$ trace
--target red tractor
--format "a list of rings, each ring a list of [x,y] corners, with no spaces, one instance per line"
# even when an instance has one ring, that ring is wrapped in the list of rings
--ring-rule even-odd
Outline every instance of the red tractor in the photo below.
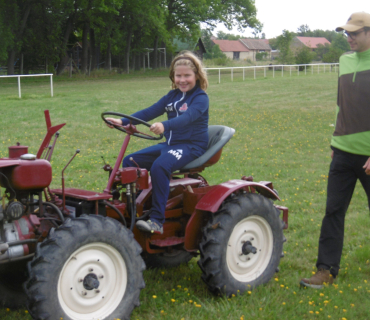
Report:
[[[270,181],[254,182],[252,177],[237,179],[211,186],[200,173],[207,167],[216,163],[220,158],[223,147],[231,138],[236,130],[223,126],[209,126],[209,144],[205,154],[173,174],[166,208],[163,234],[151,234],[140,232],[135,226],[136,220],[147,219],[151,206],[151,181],[147,170],[137,167],[133,158],[133,166],[129,168],[120,168],[127,147],[132,136],[148,139],[157,140],[162,137],[150,136],[137,130],[134,125],[114,126],[126,134],[117,160],[113,168],[107,164],[103,168],[109,172],[108,184],[102,193],[65,187],[63,173],[71,159],[62,172],[62,188],[50,189],[52,178],[51,158],[60,129],[66,124],[51,126],[49,112],[45,111],[47,133],[36,155],[28,153],[28,147],[20,145],[9,147],[9,157],[0,159],[0,184],[4,191],[1,196],[0,213],[0,300],[4,306],[18,306],[26,301],[31,316],[37,319],[128,319],[134,307],[139,305],[140,290],[145,287],[142,273],[146,267],[173,267],[187,262],[193,257],[200,255],[198,264],[202,271],[202,278],[212,293],[228,296],[239,293],[269,281],[278,269],[284,241],[283,228],[287,227],[288,209],[273,204],[272,200],[280,200]],[[103,121],[107,115],[124,117],[137,121],[145,126],[150,124],[127,115],[109,112],[102,114]],[[25,279],[23,295],[17,290]]]

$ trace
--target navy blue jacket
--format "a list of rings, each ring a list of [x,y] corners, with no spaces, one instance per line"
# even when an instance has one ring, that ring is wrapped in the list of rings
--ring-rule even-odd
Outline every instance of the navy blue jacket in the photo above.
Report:
[[[135,117],[147,122],[167,113],[168,120],[162,122],[165,130],[164,133],[168,145],[174,145],[183,143],[192,144],[206,150],[208,142],[208,137],[209,101],[208,96],[197,84],[193,89],[185,93],[182,92],[178,89],[172,90],[153,105],[131,115]],[[130,121],[126,118],[122,118],[122,124],[127,125]]]

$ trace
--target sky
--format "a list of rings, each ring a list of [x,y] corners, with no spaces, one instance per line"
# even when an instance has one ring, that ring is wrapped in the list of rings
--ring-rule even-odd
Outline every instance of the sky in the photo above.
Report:
[[[370,13],[370,0],[350,0],[350,2],[338,0],[308,0],[304,1],[300,0],[255,0],[255,5],[257,9],[257,19],[264,25],[262,31],[267,39],[273,38],[281,35],[284,29],[295,33],[301,25],[308,25],[311,30],[319,29],[326,30],[335,30],[336,27],[344,25],[352,13],[363,11]],[[248,37],[252,36],[252,29],[249,28],[243,33],[238,32],[236,28],[230,31],[225,27],[220,25],[212,32],[216,37],[217,31],[222,31],[227,33],[238,34]]]

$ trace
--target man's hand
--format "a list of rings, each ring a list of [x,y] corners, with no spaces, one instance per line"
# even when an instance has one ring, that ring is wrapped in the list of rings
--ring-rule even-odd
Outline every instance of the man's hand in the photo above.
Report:
[[[365,173],[368,175],[370,175],[370,156],[363,167],[365,169]]]
[[[157,122],[152,125],[151,124],[150,131],[158,135],[162,134],[164,131],[164,127],[162,123],[161,122]]]
[[[122,121],[121,119],[111,118],[104,118],[108,121],[114,124],[121,125],[122,125]],[[107,122],[106,125],[110,128],[114,128],[114,126],[113,125],[109,125]]]

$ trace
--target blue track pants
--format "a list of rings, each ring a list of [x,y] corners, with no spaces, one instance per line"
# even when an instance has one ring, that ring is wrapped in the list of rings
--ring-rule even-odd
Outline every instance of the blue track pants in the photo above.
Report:
[[[143,149],[127,156],[123,160],[123,167],[132,167],[136,165],[128,159],[131,157],[137,162],[140,168],[144,168],[150,171],[152,186],[152,207],[150,217],[151,220],[163,224],[165,220],[165,209],[169,194],[169,184],[172,173],[180,169],[190,162],[199,157],[205,152],[201,149],[199,147],[188,144],[179,144],[172,146],[167,145],[167,143],[161,143],[156,145]]]

